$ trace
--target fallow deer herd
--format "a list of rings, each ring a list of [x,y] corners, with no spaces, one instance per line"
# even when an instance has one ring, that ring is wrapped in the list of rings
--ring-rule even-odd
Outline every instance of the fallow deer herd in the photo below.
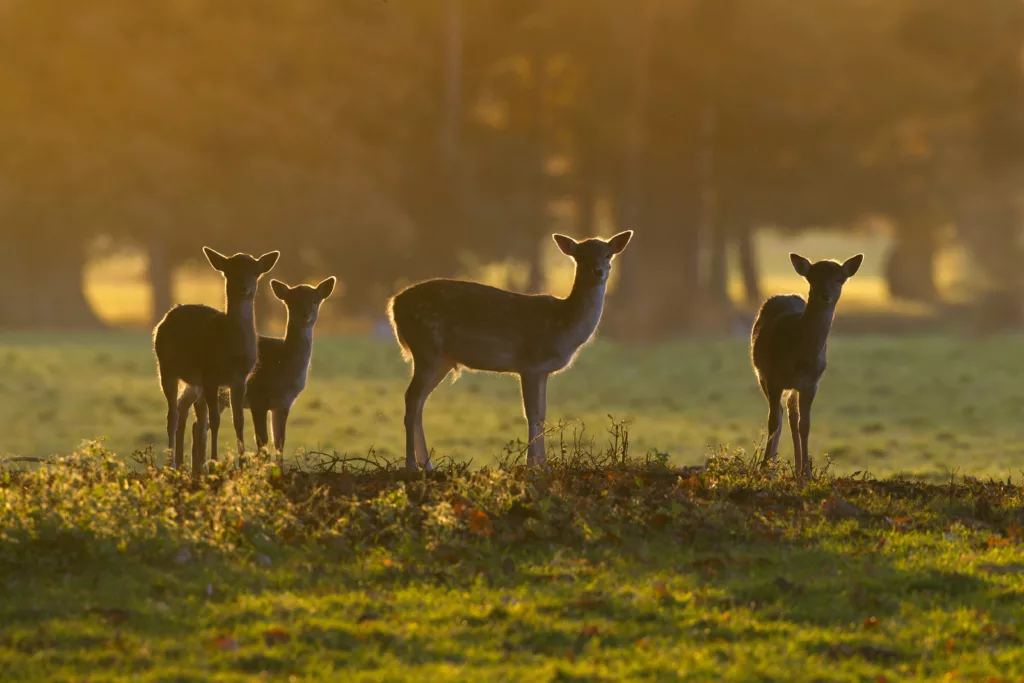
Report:
[[[412,376],[405,394],[405,463],[407,470],[433,470],[423,428],[423,409],[428,398],[446,376],[464,369],[518,375],[528,436],[527,466],[546,466],[544,430],[548,378],[570,366],[581,348],[593,337],[601,319],[612,262],[629,244],[633,233],[627,230],[607,240],[596,237],[578,241],[558,233],[552,236],[560,251],[575,262],[575,276],[567,298],[517,293],[469,281],[438,278],[412,285],[390,299],[387,313],[404,358],[412,364]],[[336,281],[333,276],[316,285],[291,286],[271,279],[272,292],[287,306],[286,335],[282,338],[257,336],[253,303],[261,278],[274,268],[280,254],[274,251],[257,258],[242,253],[228,257],[204,246],[208,263],[225,277],[225,311],[201,305],[177,305],[169,311],[153,331],[159,381],[167,402],[167,435],[171,466],[183,468],[185,428],[190,407],[197,414],[192,433],[192,476],[204,472],[208,440],[211,460],[216,460],[221,411],[230,404],[239,454],[244,454],[244,408],[252,413],[257,450],[272,447],[266,420],[270,414],[274,451],[282,458],[288,414],[304,388],[312,356],[313,332],[321,304],[331,295]],[[810,285],[807,300],[796,294],[770,297],[759,310],[751,334],[751,357],[758,382],[769,404],[768,436],[763,465],[776,458],[782,427],[782,402],[785,398],[793,439],[797,477],[805,479],[811,472],[808,444],[811,408],[826,362],[827,340],[843,284],[858,271],[864,256],[859,254],[842,263],[826,261],[813,262],[791,253],[792,266]]]

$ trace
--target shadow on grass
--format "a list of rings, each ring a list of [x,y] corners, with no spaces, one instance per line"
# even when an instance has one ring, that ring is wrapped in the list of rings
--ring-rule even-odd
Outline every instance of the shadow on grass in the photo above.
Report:
[[[384,660],[414,665],[460,661],[482,666],[517,657],[576,657],[597,637],[606,648],[630,649],[647,637],[709,645],[778,640],[798,631],[818,628],[808,653],[896,661],[918,656],[885,642],[887,623],[907,610],[985,610],[1008,620],[1023,596],[1010,581],[973,574],[966,558],[1019,541],[1020,489],[972,480],[940,486],[901,481],[822,479],[802,490],[788,477],[765,478],[738,458],[714,458],[705,469],[672,470],[656,459],[635,460],[616,450],[595,456],[581,452],[554,461],[550,472],[448,469],[430,477],[408,478],[392,470],[332,471],[279,472],[269,463],[196,482],[145,463],[136,471],[104,453],[24,472],[7,472],[2,487],[8,505],[0,533],[0,659],[29,655],[84,664],[91,643],[103,651],[158,649],[167,658],[244,671],[289,672],[296,661],[320,657],[333,666],[381,666]],[[832,642],[839,630],[859,644],[837,654]],[[276,622],[288,625],[287,638],[267,635]],[[1018,647],[1016,634],[1002,634],[998,646]]]

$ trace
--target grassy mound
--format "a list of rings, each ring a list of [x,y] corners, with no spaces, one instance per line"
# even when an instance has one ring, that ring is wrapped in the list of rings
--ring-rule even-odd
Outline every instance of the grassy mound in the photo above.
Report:
[[[159,467],[143,452],[131,466],[94,444],[73,456],[30,467],[7,465],[0,475],[0,678],[18,680],[93,680],[109,677],[139,680],[333,679],[576,680],[669,679],[904,680],[955,675],[965,679],[1024,675],[1022,604],[1024,584],[1022,489],[1008,483],[965,479],[941,485],[819,474],[804,490],[781,468],[763,474],[744,458],[719,453],[702,468],[674,469],[661,457],[624,457],[628,434],[621,430],[612,447],[595,455],[571,440],[543,474],[509,464],[476,471],[450,462],[434,475],[410,477],[381,459],[344,460],[312,456],[285,472],[266,460],[222,463],[221,471],[197,481]]]

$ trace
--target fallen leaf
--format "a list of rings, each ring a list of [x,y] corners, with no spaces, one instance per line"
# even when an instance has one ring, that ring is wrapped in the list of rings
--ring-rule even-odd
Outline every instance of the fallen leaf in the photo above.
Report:
[[[487,514],[483,511],[475,508],[470,514],[470,530],[484,536],[490,536],[493,532],[493,526],[491,521]]]
[[[985,543],[986,547],[991,548],[996,548],[1005,547],[1010,544],[1010,539],[998,537],[993,535],[988,537]]]
[[[865,620],[863,625],[865,629],[870,630],[877,629],[880,625],[880,621],[875,616],[871,616]]]
[[[659,581],[654,584],[654,591],[655,597],[661,599],[670,596],[670,592],[667,588],[665,583]]]
[[[220,634],[210,642],[210,648],[221,651],[230,651],[237,650],[239,646],[236,640],[231,635],[225,634]]]
[[[289,642],[291,638],[290,633],[279,627],[272,627],[263,632],[263,636],[264,640],[269,647],[277,644],[283,644]]]
[[[702,484],[700,478],[694,474],[689,477],[681,480],[679,485],[683,488],[691,490],[694,490],[702,488]]]
[[[956,646],[955,642],[953,638],[948,638],[943,645],[943,649],[949,652],[953,651]]]
[[[645,636],[639,639],[635,642],[636,647],[642,650],[649,650],[651,647],[651,643],[650,638]]]

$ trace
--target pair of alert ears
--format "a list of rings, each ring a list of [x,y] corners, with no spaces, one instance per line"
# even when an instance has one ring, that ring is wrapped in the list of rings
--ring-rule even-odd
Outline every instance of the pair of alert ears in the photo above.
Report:
[[[609,255],[613,256],[622,252],[629,242],[633,234],[633,230],[628,230],[618,234],[606,241],[598,239],[597,241],[603,242],[607,246]],[[561,234],[553,234],[552,237],[555,242],[563,253],[571,257],[575,257],[580,242],[578,242],[572,238]]]
[[[232,257],[228,257],[211,248],[204,246],[203,251],[209,262],[213,268],[221,272],[224,272],[232,266],[230,262]],[[264,274],[270,271],[274,267],[280,256],[280,251],[271,251],[255,259],[259,274]]]
[[[812,263],[804,257],[795,253],[791,253],[790,258],[794,268],[799,275],[806,277],[811,269]],[[852,277],[859,269],[863,261],[864,254],[858,254],[841,263],[841,267],[847,277]]]
[[[280,300],[285,301],[291,292],[302,286],[292,287],[276,279],[272,279],[270,283],[274,295]],[[317,285],[314,289],[322,301],[330,296],[334,289],[336,284],[336,278],[332,275]]]
[[[223,255],[211,248],[204,246],[203,251],[212,267],[219,271],[223,272],[230,267],[230,258]],[[259,274],[265,274],[272,269],[280,257],[280,251],[273,251],[265,254],[255,260]],[[314,288],[322,300],[328,298],[334,290],[336,283],[336,278],[332,276],[324,280]],[[271,287],[275,296],[284,301],[291,292],[297,289],[277,280],[271,280]]]

